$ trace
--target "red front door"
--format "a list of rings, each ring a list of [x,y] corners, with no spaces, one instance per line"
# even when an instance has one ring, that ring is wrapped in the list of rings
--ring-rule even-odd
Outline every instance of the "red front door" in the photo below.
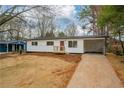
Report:
[[[60,51],[64,51],[64,41],[60,41]]]

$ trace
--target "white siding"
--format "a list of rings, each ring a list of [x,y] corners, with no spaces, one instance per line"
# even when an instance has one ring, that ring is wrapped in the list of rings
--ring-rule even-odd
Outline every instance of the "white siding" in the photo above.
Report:
[[[83,39],[67,39],[65,43],[65,47],[67,48],[65,48],[67,53],[84,53],[83,46]],[[68,41],[77,41],[77,47],[76,48],[72,48],[68,47]]]
[[[34,51],[34,52],[53,52],[53,46],[48,46],[46,45],[46,41],[45,40],[35,40],[36,41],[38,42],[38,45],[37,46],[33,46],[31,44],[32,41],[29,41],[27,42],[27,51],[30,51],[33,52]],[[34,41],[34,40],[33,40]]]
[[[36,52],[54,52],[54,47],[52,46],[48,46],[46,45],[47,41],[53,41],[54,42],[54,46],[60,46],[60,41],[64,41],[65,49],[65,53],[84,53],[84,40],[92,40],[103,39],[104,41],[104,38],[84,38],[82,39],[64,39],[50,40],[33,40],[27,41],[27,51]],[[77,41],[77,47],[76,48],[72,48],[68,47],[68,41]],[[37,41],[38,42],[38,46],[32,46],[31,43],[33,41]]]
[[[27,41],[27,51],[36,52],[54,52],[53,46],[47,46],[46,43],[48,41],[54,41],[54,46],[60,46],[60,41],[64,41],[65,47],[65,52],[68,53],[84,53],[83,46],[83,39],[58,39],[56,40],[35,40]],[[69,48],[68,45],[68,41],[77,41],[77,48]],[[31,43],[33,41],[37,41],[38,43],[38,45],[36,46],[32,46]]]

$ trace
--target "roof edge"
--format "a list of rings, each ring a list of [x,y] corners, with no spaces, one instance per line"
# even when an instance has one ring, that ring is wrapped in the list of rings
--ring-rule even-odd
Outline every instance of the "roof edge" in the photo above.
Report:
[[[27,39],[26,41],[33,40],[50,40],[63,39],[77,39],[90,38],[107,38],[109,36],[76,36],[72,37],[58,37],[46,38],[48,37],[42,38],[40,37],[31,39]]]

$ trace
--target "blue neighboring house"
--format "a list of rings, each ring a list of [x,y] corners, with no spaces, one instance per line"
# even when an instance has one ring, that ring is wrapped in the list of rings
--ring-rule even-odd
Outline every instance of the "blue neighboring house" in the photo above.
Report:
[[[0,52],[15,52],[20,50],[20,49],[25,51],[26,49],[26,41],[20,40],[16,41],[0,41]]]

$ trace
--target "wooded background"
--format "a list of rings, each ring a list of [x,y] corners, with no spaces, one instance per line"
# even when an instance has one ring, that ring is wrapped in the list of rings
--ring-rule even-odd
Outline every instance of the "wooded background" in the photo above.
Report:
[[[77,26],[75,22],[70,23],[64,30],[64,31],[59,30],[56,25],[55,21],[56,19],[56,15],[61,15],[61,11],[56,12],[56,10],[59,8],[57,7],[61,8],[61,6],[49,6],[45,5],[39,6],[26,6],[13,5],[9,6],[0,6],[0,40],[23,40],[32,38],[37,37],[43,37],[41,38],[48,37],[59,37],[76,36],[78,32]],[[81,6],[80,12],[76,15],[80,22],[81,23],[82,31],[87,31],[87,36],[89,32],[89,34],[95,36],[104,36],[108,37],[106,43],[107,51],[109,52],[113,52],[117,54],[122,55],[124,54],[124,6],[119,5],[113,6],[115,5],[108,5],[110,6],[105,5],[105,6],[92,5],[90,6]]]

